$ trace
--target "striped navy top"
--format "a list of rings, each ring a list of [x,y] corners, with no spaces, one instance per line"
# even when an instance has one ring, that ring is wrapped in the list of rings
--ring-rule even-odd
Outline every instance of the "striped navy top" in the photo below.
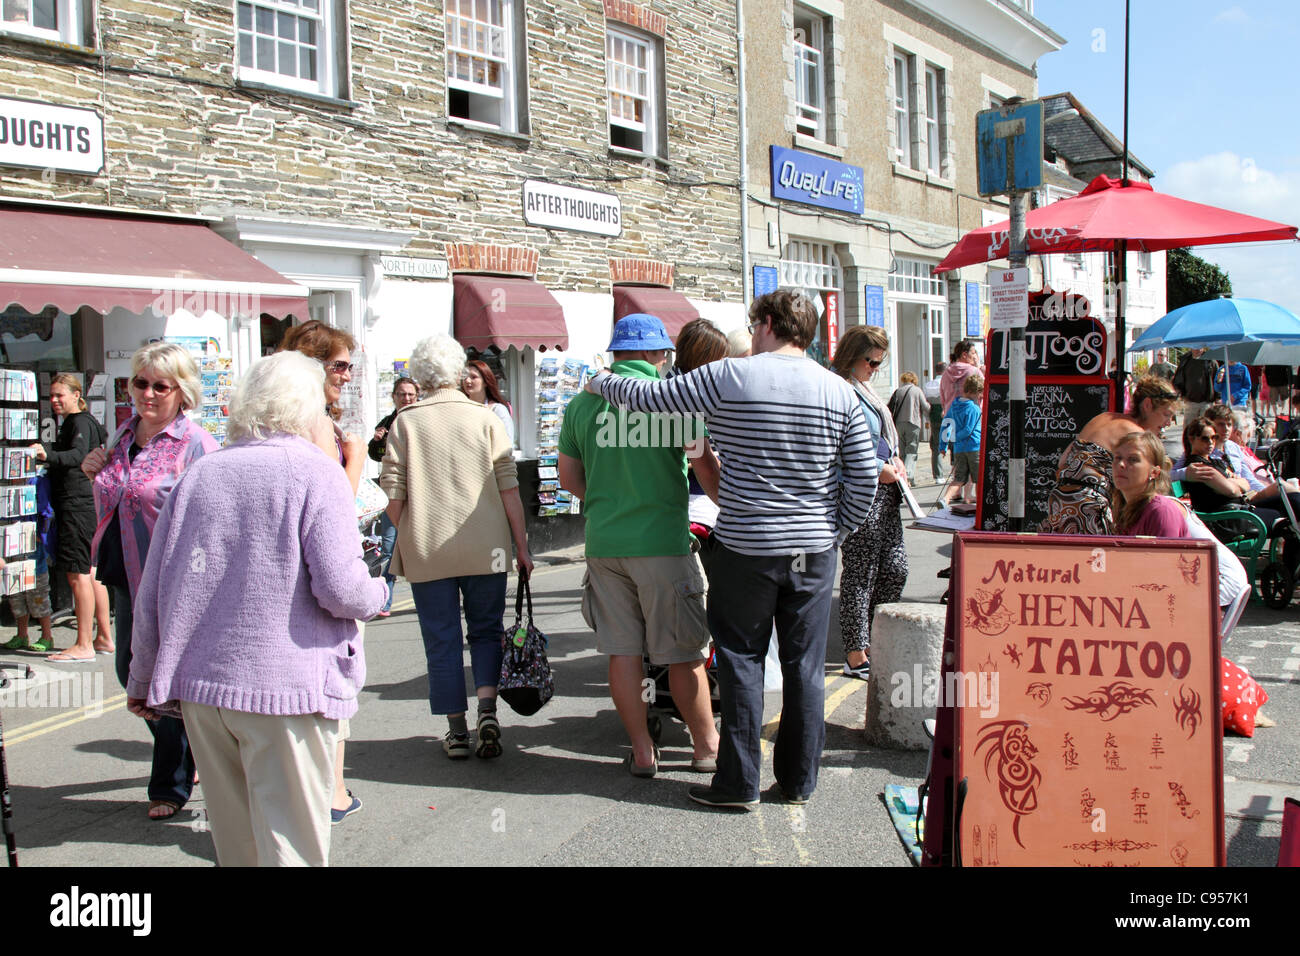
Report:
[[[607,401],[631,410],[702,415],[722,462],[719,502],[721,513],[713,532],[730,550],[749,555],[783,555],[795,552],[816,553],[836,546],[839,538],[861,527],[875,494],[879,469],[872,438],[857,396],[849,384],[804,356],[763,353],[749,358],[719,360],[685,375],[658,382],[606,375],[594,381]]]

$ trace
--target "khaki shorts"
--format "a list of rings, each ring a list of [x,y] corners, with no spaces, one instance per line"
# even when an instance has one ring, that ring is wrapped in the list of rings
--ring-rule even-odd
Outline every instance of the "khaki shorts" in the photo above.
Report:
[[[705,583],[694,555],[617,558],[588,558],[583,585],[582,613],[585,621],[597,633],[597,650],[606,655],[646,656],[655,665],[690,662],[707,659],[709,636],[704,600]]]
[[[978,482],[979,460],[979,451],[954,452],[953,483],[959,485],[968,482]]]

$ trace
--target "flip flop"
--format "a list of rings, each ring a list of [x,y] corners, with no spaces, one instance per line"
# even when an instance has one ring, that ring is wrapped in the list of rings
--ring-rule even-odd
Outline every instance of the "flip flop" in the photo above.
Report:
[[[49,656],[45,658],[46,662],[63,664],[72,663],[86,663],[95,661],[95,656],[82,658],[68,656],[68,652],[64,651]]]
[[[148,813],[149,819],[159,821],[170,819],[178,813],[180,806],[176,803],[172,801],[162,800],[151,800],[149,804]]]
[[[115,648],[111,647],[105,649],[97,646],[93,648],[97,655],[115,656]]]

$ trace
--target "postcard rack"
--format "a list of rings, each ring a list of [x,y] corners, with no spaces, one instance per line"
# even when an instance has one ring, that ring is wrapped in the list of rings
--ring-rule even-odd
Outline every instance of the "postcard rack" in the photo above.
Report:
[[[38,462],[28,449],[39,440],[39,407],[36,374],[30,371],[0,368],[0,552],[5,562],[0,577],[0,592],[13,595],[35,587],[35,568],[37,503],[35,480]]]

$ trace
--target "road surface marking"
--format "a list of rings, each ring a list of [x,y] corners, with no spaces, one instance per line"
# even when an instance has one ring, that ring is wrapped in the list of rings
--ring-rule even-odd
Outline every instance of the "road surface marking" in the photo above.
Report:
[[[75,710],[23,726],[11,734],[6,734],[5,741],[7,747],[103,714],[125,706],[127,694],[123,693],[100,703],[86,705]]]

